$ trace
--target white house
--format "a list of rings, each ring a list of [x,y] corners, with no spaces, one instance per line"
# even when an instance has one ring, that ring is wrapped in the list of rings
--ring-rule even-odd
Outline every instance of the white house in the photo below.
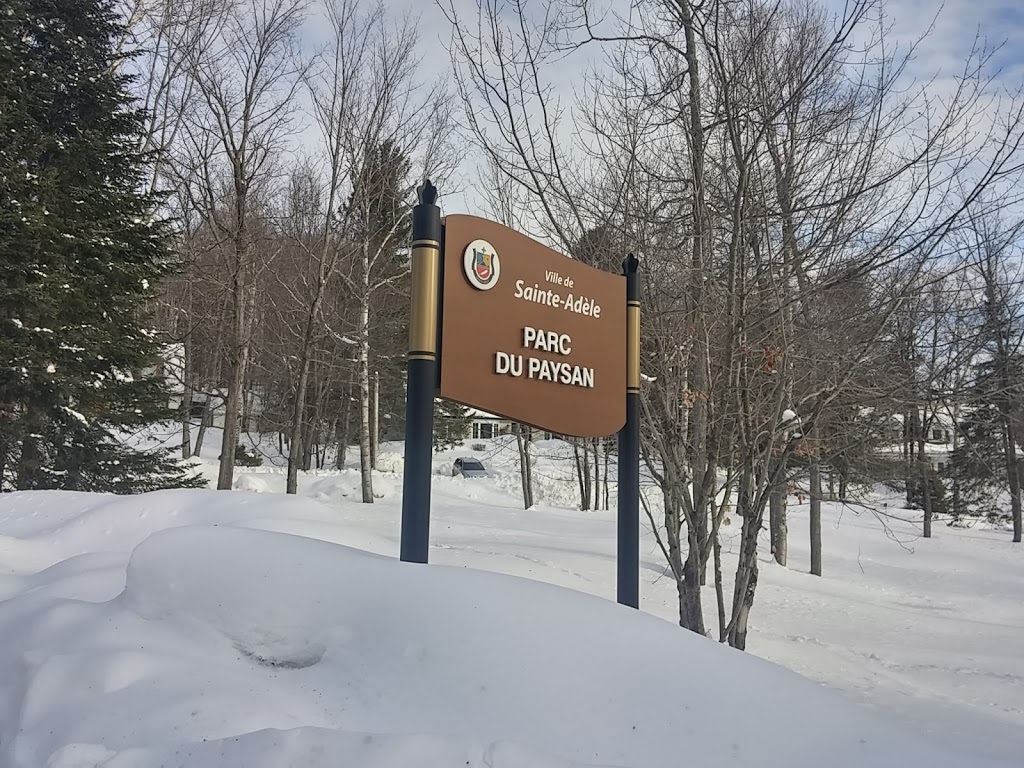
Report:
[[[161,355],[163,363],[143,371],[148,375],[162,372],[171,394],[167,406],[177,412],[182,407],[185,394],[184,377],[184,344],[177,343],[164,345]],[[191,391],[189,406],[189,417],[194,422],[198,422],[206,416],[208,427],[224,428],[226,410],[227,392],[226,388],[217,388],[207,391]],[[263,399],[260,394],[250,390],[245,392],[241,429],[245,431],[257,430],[257,420],[263,411]],[[210,408],[206,408],[208,399]]]
[[[941,406],[936,412],[928,417],[929,424],[928,433],[925,440],[924,455],[934,470],[943,471],[948,463],[954,446],[955,421],[948,407]],[[882,452],[891,455],[901,455],[903,450],[902,442],[882,448]],[[896,433],[902,432],[903,426],[903,417],[897,414],[893,419]]]
[[[500,435],[511,434],[516,423],[512,420],[483,411],[479,409],[469,408],[468,413],[471,424],[470,437],[475,440],[486,439],[491,439]],[[530,429],[531,439],[551,439],[556,436],[550,432]]]

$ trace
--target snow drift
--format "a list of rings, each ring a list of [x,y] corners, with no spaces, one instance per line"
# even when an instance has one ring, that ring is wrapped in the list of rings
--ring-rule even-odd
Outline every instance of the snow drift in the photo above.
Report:
[[[11,522],[21,536],[38,539],[31,559],[47,569],[8,577],[0,615],[0,764],[17,768],[90,768],[247,766],[518,767],[679,765],[835,768],[984,765],[930,748],[794,673],[602,599],[509,576],[458,568],[414,565],[319,540],[256,529],[253,519],[326,518],[331,511],[310,501],[197,491],[150,495],[81,511],[83,500],[75,494],[23,494],[22,503],[40,508]],[[63,512],[43,515],[46,500],[60,500]],[[119,540],[134,548],[130,557],[110,551]],[[201,512],[215,525],[194,525]]]

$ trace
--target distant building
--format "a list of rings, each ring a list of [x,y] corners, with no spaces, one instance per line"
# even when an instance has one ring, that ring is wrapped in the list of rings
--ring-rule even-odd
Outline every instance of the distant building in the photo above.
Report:
[[[168,404],[169,408],[180,413],[185,398],[184,373],[184,345],[179,343],[164,345],[161,355],[162,364],[143,370],[144,375],[150,375],[161,372],[165,379],[170,393]],[[226,388],[219,387],[200,391],[191,391],[188,405],[189,417],[192,422],[198,424],[205,418],[207,427],[223,428],[225,423],[227,392]],[[242,410],[241,431],[257,431],[257,421],[263,410],[263,399],[257,392],[246,390]]]
[[[924,456],[933,469],[940,472],[944,470],[949,463],[954,444],[955,421],[949,408],[941,407],[935,413],[929,415],[929,422],[928,433],[925,437]],[[885,453],[903,455],[903,444],[901,442],[887,447],[882,451]],[[903,417],[897,414],[893,419],[896,434],[902,433],[903,427]]]
[[[501,435],[512,434],[516,423],[512,420],[470,407],[468,414],[470,421],[469,434],[465,435],[467,439],[481,440],[492,439]],[[550,432],[528,428],[531,440],[548,440],[558,436]]]

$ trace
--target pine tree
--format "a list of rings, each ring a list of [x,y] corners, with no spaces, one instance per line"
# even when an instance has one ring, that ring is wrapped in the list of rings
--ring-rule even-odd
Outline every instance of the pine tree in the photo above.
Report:
[[[125,446],[120,437],[151,422],[170,417],[168,389],[162,375],[156,334],[145,327],[142,310],[154,287],[171,270],[168,224],[154,217],[160,200],[140,190],[149,159],[139,154],[143,115],[128,94],[129,78],[121,74],[114,42],[123,32],[114,4],[108,0],[8,0],[0,17],[0,192],[0,465],[9,484],[20,489],[56,488],[124,493],[201,483],[187,477],[168,451],[144,453]]]
[[[1004,393],[998,380],[998,362],[990,359],[975,365],[975,381],[970,394],[970,400],[958,425],[961,436],[956,449],[952,452],[947,474],[957,490],[952,510],[954,517],[972,514],[1000,517],[1006,514],[1001,504],[1000,493],[1005,491],[1008,483],[1005,455],[1007,449],[1005,427],[999,407],[1000,397],[1016,397],[1017,393]]]
[[[435,450],[444,450],[452,448],[463,442],[470,434],[471,421],[468,408],[455,402],[435,399],[434,404],[434,429],[433,442]]]

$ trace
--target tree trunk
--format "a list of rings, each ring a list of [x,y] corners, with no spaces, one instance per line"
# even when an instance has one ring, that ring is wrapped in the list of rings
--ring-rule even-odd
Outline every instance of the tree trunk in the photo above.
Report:
[[[724,596],[724,588],[722,575],[721,552],[721,544],[719,532],[716,529],[713,533],[713,546],[714,574],[719,633],[719,640],[725,643],[727,630],[726,611]]]
[[[303,425],[309,374],[309,352],[308,345],[304,343],[300,353],[299,368],[299,373],[291,416],[292,420],[289,441],[290,449],[288,455],[286,490],[286,494],[297,494],[297,480],[300,458],[296,447],[302,445],[303,435]]]
[[[193,457],[200,457],[208,425],[212,420],[212,399],[208,394],[205,398],[200,424],[192,454]]]
[[[589,495],[590,491],[589,478],[589,468],[584,474],[585,454],[582,458],[579,446],[579,441],[574,439],[572,442],[576,472],[580,491],[581,505],[581,510],[586,511],[590,509],[590,502]]]
[[[739,605],[735,612],[735,619],[732,630],[729,636],[729,644],[739,650],[745,650],[748,627],[749,612],[752,608],[759,574],[756,556],[752,559],[749,569],[749,574],[746,579],[745,589],[733,599],[739,599]]]
[[[192,349],[191,332],[186,332],[183,337],[183,390],[181,406],[181,418],[182,440],[181,450],[183,459],[189,459],[192,454],[191,429],[191,409],[193,393],[194,380],[192,368]]]
[[[820,470],[820,465],[817,459],[812,459],[809,469],[810,499],[810,554],[811,562],[810,571],[812,575],[822,576],[821,506],[822,496]]]
[[[784,567],[787,563],[787,536],[788,532],[785,485],[779,484],[772,489],[770,496],[770,521],[772,546],[775,560]]]
[[[700,555],[708,540],[708,519],[711,500],[706,495],[704,485],[713,459],[708,446],[709,423],[708,404],[710,373],[707,308],[704,301],[705,289],[711,268],[712,231],[710,207],[707,201],[705,169],[706,147],[702,102],[703,86],[701,74],[702,61],[698,55],[696,24],[693,15],[694,4],[688,0],[678,0],[674,5],[678,10],[678,19],[684,34],[687,90],[684,118],[690,152],[692,175],[690,262],[691,271],[686,290],[690,310],[693,314],[690,357],[687,367],[687,381],[694,398],[688,412],[687,445],[690,469],[693,515],[689,526],[697,530],[687,532],[691,543],[687,563],[696,550],[695,572],[696,608],[700,608],[699,585],[706,583],[706,559]],[[705,634],[702,613],[699,620],[700,632]]]
[[[669,565],[676,582],[678,603],[679,623],[682,628],[701,634],[705,633],[700,595],[699,573],[700,569],[699,546],[694,546],[694,538],[692,532],[687,528],[689,550],[684,563],[682,552],[681,532],[683,528],[681,517],[681,501],[677,496],[679,485],[674,482],[662,486],[663,506]]]
[[[752,607],[758,578],[757,548],[759,533],[763,523],[763,506],[759,506],[753,501],[751,484],[752,466],[745,469],[746,477],[741,479],[740,488],[737,498],[737,507],[743,509],[743,518],[739,556],[734,587],[732,615],[727,635],[730,646],[745,651],[748,617]]]
[[[607,444],[604,447],[604,508],[606,512],[609,509],[608,504],[608,455],[609,453]]]
[[[932,508],[930,467],[926,458],[924,433],[922,428],[918,435],[917,462],[919,470],[921,493],[921,503],[923,515],[923,538],[931,538],[932,530],[933,512]]]
[[[952,472],[952,513],[958,517],[961,513],[961,497],[960,472]],[[958,455],[959,444],[960,424],[960,418],[959,407],[955,405],[953,416],[954,428],[952,431],[952,450],[954,455]]]
[[[342,415],[338,433],[337,450],[335,461],[335,466],[337,470],[342,470],[346,469],[347,451],[350,439],[351,403],[351,398],[348,390],[343,390],[344,404],[342,410]]]
[[[1005,418],[1006,446],[1006,460],[1008,481],[1011,500],[1011,508],[1013,528],[1013,543],[1020,543],[1022,539],[1022,518],[1021,481],[1016,452],[1016,441],[1015,426],[1011,415],[1008,411]]]
[[[701,565],[700,548],[694,537],[689,536],[689,550],[683,566],[683,578],[677,581],[677,589],[679,605],[680,625],[686,629],[702,635],[706,635],[701,598]]]
[[[904,431],[906,463],[904,468],[905,478],[907,507],[912,508],[915,502],[916,493],[915,482],[916,477],[920,474],[917,467],[917,459],[918,453],[916,449],[918,444],[917,437],[920,427],[919,412],[916,407],[904,418],[906,426]]]
[[[1013,512],[1013,543],[1021,543],[1022,537],[1021,500],[1022,487],[1023,485],[1021,475],[1024,474],[1024,469],[1020,462],[1015,462],[1016,466],[1016,470],[1015,475],[1017,479],[1016,488],[1016,497],[1017,501],[1016,506]],[[1011,502],[1013,498],[1013,492],[1011,488]]]
[[[243,402],[244,387],[250,352],[250,346],[248,336],[247,288],[244,277],[244,266],[243,246],[235,244],[239,262],[232,278],[232,347],[231,351],[228,395],[226,404],[225,421],[221,450],[217,490],[230,490],[233,486],[235,451],[239,441],[241,410]]]
[[[21,442],[21,448],[16,472],[15,485],[15,490],[31,490],[37,488],[42,460],[42,455],[38,439],[32,436],[42,431],[42,420],[36,408],[29,405],[24,418],[25,425]]]
[[[583,476],[582,481],[583,486],[586,490],[586,496],[584,502],[584,510],[592,509],[594,500],[592,496],[590,456],[589,447],[585,442],[581,451]]]
[[[17,465],[14,485],[16,491],[32,490],[38,464],[38,446],[36,440],[26,435],[21,442],[21,448]]]
[[[245,375],[248,362],[248,345],[240,359],[245,361],[232,365],[232,373],[225,408],[225,423],[222,440],[217,490],[230,490],[233,486],[235,451],[240,442]]]
[[[373,377],[373,390],[371,420],[372,427],[371,432],[371,467],[377,470],[377,462],[379,450],[380,423],[379,420],[379,372],[375,371]]]
[[[323,436],[323,440],[318,444],[317,465],[317,470],[322,470],[326,468],[326,463],[330,440],[333,436],[334,431],[336,431],[336,422]]]
[[[529,443],[524,437],[524,429],[529,429],[520,424],[515,424],[515,430],[520,466],[521,481],[523,496],[524,509],[529,509],[534,505],[532,483],[532,469],[530,465],[529,448]]]
[[[368,291],[361,297],[358,342],[358,378],[360,417],[359,422],[360,429],[359,440],[361,483],[362,502],[373,504],[371,445],[370,400],[369,351],[369,300]]]
[[[311,471],[313,462],[315,433],[317,421],[317,407],[308,407],[306,416],[307,422],[303,431],[302,449],[301,453],[303,470],[307,472]]]

